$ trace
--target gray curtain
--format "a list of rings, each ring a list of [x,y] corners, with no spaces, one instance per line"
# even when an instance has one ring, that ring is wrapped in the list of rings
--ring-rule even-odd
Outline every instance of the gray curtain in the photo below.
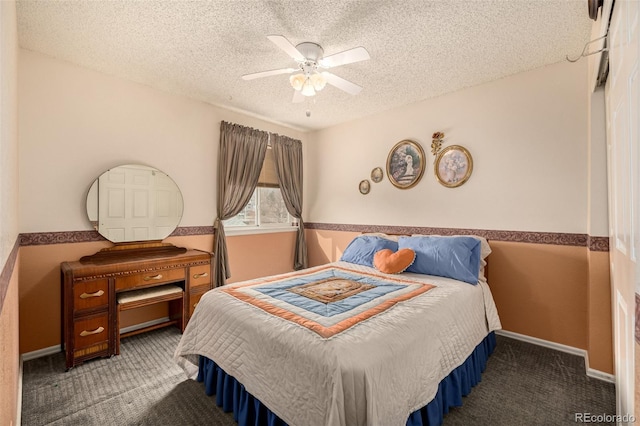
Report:
[[[276,134],[271,134],[271,144],[273,151],[278,181],[286,207],[289,213],[298,220],[299,224],[297,235],[294,257],[294,270],[306,269],[308,265],[306,242],[302,217],[303,193],[303,169],[302,146],[300,141]]]
[[[220,145],[218,157],[217,204],[217,217],[214,224],[215,231],[214,250],[215,286],[222,286],[231,275],[228,260],[228,256],[223,221],[237,215],[248,203],[256,187],[266,152],[269,134],[266,132],[222,121],[220,131]]]

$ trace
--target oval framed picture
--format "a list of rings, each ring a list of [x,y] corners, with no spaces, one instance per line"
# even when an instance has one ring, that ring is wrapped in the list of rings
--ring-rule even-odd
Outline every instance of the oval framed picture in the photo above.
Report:
[[[424,151],[418,143],[410,140],[402,140],[395,145],[389,153],[387,160],[387,175],[391,183],[396,187],[402,189],[407,189],[416,185],[422,177],[426,167]]]
[[[383,171],[381,167],[377,167],[372,170],[371,175],[371,179],[374,183],[378,183],[382,181],[384,175]]]
[[[473,160],[471,155],[468,150],[461,146],[456,145],[452,145],[443,149],[436,158],[434,170],[437,180],[446,187],[453,188],[463,185],[470,177],[473,169]]]
[[[367,179],[363,180],[359,183],[359,190],[361,194],[365,195],[369,193],[370,191],[370,184],[369,180],[365,180]]]

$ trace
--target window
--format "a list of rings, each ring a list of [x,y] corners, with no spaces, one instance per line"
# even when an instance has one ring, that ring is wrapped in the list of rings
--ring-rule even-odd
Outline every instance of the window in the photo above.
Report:
[[[262,169],[257,186],[250,200],[243,210],[237,215],[224,221],[225,228],[243,229],[258,228],[291,228],[297,225],[297,221],[287,211],[277,180],[272,148],[268,147]]]

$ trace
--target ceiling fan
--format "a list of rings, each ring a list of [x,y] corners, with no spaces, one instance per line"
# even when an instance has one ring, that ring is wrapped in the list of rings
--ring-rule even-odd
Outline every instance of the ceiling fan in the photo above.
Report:
[[[282,35],[270,35],[266,37],[297,62],[297,67],[284,68],[242,75],[242,80],[248,80],[282,74],[292,74],[289,79],[291,86],[295,89],[293,99],[294,103],[302,102],[307,97],[313,96],[319,91],[323,89],[327,83],[352,95],[356,95],[361,91],[362,87],[329,72],[321,70],[371,59],[365,47],[358,47],[324,57],[324,49],[318,44],[311,42],[304,42],[295,46]]]

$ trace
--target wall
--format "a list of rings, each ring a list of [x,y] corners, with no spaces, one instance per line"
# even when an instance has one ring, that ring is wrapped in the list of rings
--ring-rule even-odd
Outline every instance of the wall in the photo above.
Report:
[[[593,90],[588,85],[588,159],[588,201],[587,234],[592,235],[609,235],[608,210],[608,192],[605,105],[604,87]],[[589,251],[588,264],[588,311],[589,315],[588,332],[588,347],[591,358],[590,363],[594,369],[605,370],[613,363],[613,350],[612,345],[605,343],[612,340],[612,316],[609,253]]]
[[[589,350],[590,362],[606,373],[612,371],[610,355],[610,318],[605,315],[607,281],[604,252],[590,251],[588,235],[603,236],[601,219],[590,219],[590,201],[607,196],[596,184],[588,188],[590,162],[599,161],[597,150],[588,149],[589,118],[586,65],[560,63],[306,135],[274,124],[91,71],[32,52],[20,51],[20,230],[24,233],[90,230],[84,209],[84,198],[91,182],[105,169],[125,162],[143,162],[167,172],[181,187],[186,202],[182,226],[210,226],[214,219],[216,166],[219,120],[227,120],[302,139],[305,152],[305,220],[310,223],[384,225],[477,229],[492,231],[523,231],[539,233],[536,243],[495,239],[490,278],[505,329]],[[20,277],[21,352],[27,352],[59,344],[59,262],[95,252],[103,244],[66,242],[22,247]],[[293,234],[230,237],[229,245],[234,281],[289,270],[289,262],[270,249],[274,244],[287,254],[293,251]],[[426,149],[428,167],[421,183],[409,190],[397,190],[385,179],[364,196],[357,192],[358,181],[368,178],[372,168],[384,165],[389,150],[398,140],[414,139]],[[445,132],[445,145],[460,144],[471,150],[475,166],[471,179],[459,189],[441,187],[432,176],[431,134],[437,130]],[[312,264],[335,260],[357,230],[309,229],[309,255]],[[209,249],[208,235],[181,237],[184,245]],[[35,299],[39,293],[50,297],[45,303]],[[551,232],[551,244],[542,244]]]
[[[17,89],[18,56],[15,1],[2,2],[0,36],[1,34],[0,58],[0,182],[0,265],[4,265],[13,248],[18,235],[18,109]]]
[[[17,81],[18,53],[18,45],[16,23],[16,6],[14,1],[2,1],[0,5],[0,272],[0,396],[0,424],[5,425],[17,424],[20,417],[19,408],[20,396],[19,392],[18,311],[19,307],[18,292],[18,270],[16,266],[19,254],[18,237],[18,131]]]
[[[601,205],[607,198],[603,123],[604,113],[602,97],[592,100],[587,85],[587,63],[583,61],[575,64],[558,63],[316,132],[309,137],[305,167],[311,179],[306,179],[305,198],[311,258],[316,262],[336,259],[354,234],[361,231],[384,230],[390,226],[438,228],[450,233],[462,229],[490,237],[494,253],[490,256],[489,280],[505,330],[587,350],[590,364],[601,371],[612,373],[611,328],[606,211]],[[372,183],[370,194],[360,195],[357,184],[363,179],[370,179],[371,170],[378,165],[385,170],[387,156],[394,143],[404,139],[411,139],[421,144],[426,154],[426,171],[421,181],[409,190],[398,190],[386,178],[380,183]],[[430,135],[437,131],[445,132],[444,146],[458,144],[467,148],[473,156],[474,165],[472,177],[461,188],[449,189],[439,184],[434,177]]]
[[[96,72],[26,50],[20,50],[19,60],[20,166],[20,232],[47,232],[91,229],[87,219],[84,201],[90,185],[102,172],[113,166],[130,162],[143,163],[156,167],[171,176],[183,193],[185,207],[181,226],[211,226],[214,219],[220,121],[224,120],[287,135],[304,141],[304,134],[288,128],[183,97],[176,96],[141,85]]]
[[[20,373],[19,346],[19,319],[18,278],[18,268],[9,268],[14,272],[9,275],[7,292],[5,294],[4,303],[0,315],[0,395],[0,424],[5,425],[20,424],[17,420],[20,416],[18,409],[20,405],[19,401],[21,400],[19,380]],[[19,256],[15,256],[11,262],[17,262]]]
[[[29,51],[19,50],[20,210],[20,233],[36,235],[21,249],[20,278],[20,351],[25,353],[60,344],[60,262],[90,254],[110,244],[103,242],[77,242],[77,231],[91,230],[85,208],[85,196],[93,180],[109,167],[126,163],[143,163],[156,167],[171,176],[181,189],[185,208],[180,227],[212,227],[215,217],[216,177],[220,121],[225,120],[304,140],[305,134],[282,126],[93,71]],[[229,237],[229,251],[232,274],[231,281],[291,270],[294,246],[294,233]],[[212,250],[212,234],[170,238],[166,241],[193,248]],[[123,327],[153,316],[157,312],[130,315],[123,319]]]
[[[333,223],[425,225],[443,227],[582,233],[587,230],[587,100],[585,63],[560,63],[464,90],[314,133],[309,141],[305,167],[309,175],[316,178],[306,180],[305,199],[308,221]],[[357,190],[360,180],[369,178],[371,170],[377,166],[384,168],[389,150],[401,139],[411,139],[421,144],[427,154],[427,168],[421,182],[410,190],[398,190],[385,178],[380,184],[372,184],[371,192],[363,197]],[[473,156],[474,170],[470,180],[461,187],[452,190],[438,184],[434,177],[430,150],[431,136],[437,130],[445,133],[444,146],[457,144],[466,147]]]

